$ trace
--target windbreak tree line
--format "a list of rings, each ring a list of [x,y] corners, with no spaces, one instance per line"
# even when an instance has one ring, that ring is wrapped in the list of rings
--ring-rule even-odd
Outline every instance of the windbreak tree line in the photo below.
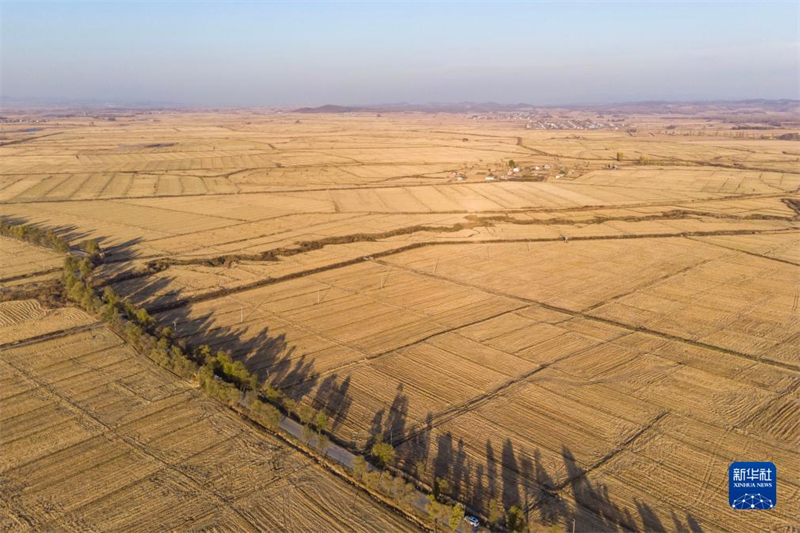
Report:
[[[65,255],[61,280],[66,296],[79,307],[100,318],[135,349],[163,367],[188,380],[195,380],[206,394],[242,411],[250,418],[269,428],[277,429],[281,419],[280,407],[297,418],[303,425],[303,440],[308,444],[315,437],[317,448],[324,453],[329,444],[329,420],[326,414],[306,404],[296,402],[280,390],[266,384],[259,389],[256,375],[248,371],[242,361],[234,361],[229,352],[222,350],[215,352],[206,344],[192,350],[175,340],[175,331],[170,326],[160,327],[147,310],[121,297],[108,285],[98,294],[93,284],[94,271],[102,263],[102,252],[96,241],[91,240],[80,243],[81,256],[71,253]],[[389,497],[407,511],[414,511],[415,499],[419,497],[413,485],[401,475],[393,476],[387,468],[395,462],[396,452],[391,444],[379,440],[368,451],[370,456],[382,469],[370,468],[362,455],[354,458],[352,470],[354,477],[369,488]],[[455,531],[465,516],[464,506],[448,499],[446,481],[437,479],[434,488],[425,505],[430,519],[434,524]],[[51,232],[45,232],[27,225],[15,225],[0,221],[0,234],[66,252],[71,250],[69,243]],[[489,519],[493,526],[500,527],[504,523],[508,531],[524,531],[524,514],[516,506],[504,511],[500,502],[493,502]]]
[[[43,230],[35,226],[27,224],[15,224],[4,218],[0,218],[0,235],[18,239],[41,246],[53,249],[57,251],[67,253],[70,249],[69,244],[64,238],[49,230]]]

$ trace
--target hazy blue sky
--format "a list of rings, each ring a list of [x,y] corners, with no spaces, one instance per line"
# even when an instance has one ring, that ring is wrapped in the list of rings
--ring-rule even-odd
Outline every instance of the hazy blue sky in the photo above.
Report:
[[[536,104],[612,102],[661,99],[798,98],[800,2],[628,3],[624,2],[432,3],[255,2],[17,3],[2,1],[2,95],[14,98],[92,99],[109,102],[166,101],[196,105],[278,105],[453,101],[526,102]]]

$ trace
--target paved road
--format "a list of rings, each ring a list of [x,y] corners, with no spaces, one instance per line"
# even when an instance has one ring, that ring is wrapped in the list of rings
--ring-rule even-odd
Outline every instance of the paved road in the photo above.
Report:
[[[355,455],[337,444],[330,442],[324,453],[327,457],[352,470]],[[287,417],[282,416],[279,426],[283,430],[303,442],[303,426],[299,423]],[[429,502],[427,494],[421,491],[415,489],[415,496],[413,500],[413,504],[423,515],[427,515]],[[473,533],[480,530],[487,531],[480,528],[475,528],[463,521],[456,530],[461,533]],[[309,446],[316,447],[316,436],[313,436],[308,443]],[[374,471],[379,470],[371,464],[367,463],[367,471]]]

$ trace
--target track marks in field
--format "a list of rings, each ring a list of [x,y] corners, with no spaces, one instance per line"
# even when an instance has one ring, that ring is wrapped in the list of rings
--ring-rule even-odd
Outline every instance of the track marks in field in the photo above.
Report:
[[[720,353],[739,357],[788,370],[800,374],[796,365],[770,359],[766,359],[742,352],[694,340],[641,326],[637,326],[614,320],[604,318],[581,311],[574,310],[495,290],[491,288],[481,286],[458,280],[453,279],[397,264],[391,263],[391,267],[442,280],[446,282],[483,291],[493,295],[513,299],[531,305],[538,305],[546,309],[559,312],[564,314],[614,326],[633,332],[639,332],[697,347],[708,349]],[[378,261],[385,265],[390,265],[382,261]]]
[[[130,436],[123,435],[53,387],[12,362],[6,361],[9,366],[31,383],[35,384],[38,389],[43,391],[53,398],[56,403],[63,406],[76,415],[79,419],[87,421],[108,438],[114,441],[119,442],[142,456],[147,457],[160,465],[162,469],[168,471],[178,478],[186,480],[196,491],[209,497],[219,505],[227,509],[255,530],[259,529],[256,525],[249,521],[247,517],[235,507],[225,498],[212,489],[197,480],[185,471],[167,462],[157,454],[154,453],[146,446]]]
[[[688,237],[691,240],[705,244],[714,246],[741,253],[768,260],[791,265],[796,266],[800,266],[800,263],[791,261],[785,259],[773,257],[770,256],[733,247],[727,246],[717,243],[704,240],[698,238]]]

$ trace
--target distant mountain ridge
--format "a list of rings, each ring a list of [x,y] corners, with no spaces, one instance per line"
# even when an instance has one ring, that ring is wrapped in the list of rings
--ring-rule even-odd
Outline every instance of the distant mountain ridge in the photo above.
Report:
[[[536,106],[524,103],[512,104],[501,104],[493,102],[486,102],[480,103],[472,102],[444,103],[434,102],[424,104],[396,103],[356,106],[345,106],[328,104],[317,107],[303,107],[292,111],[296,113],[335,113],[368,112],[376,113],[385,112],[408,112],[447,113],[474,113],[526,111],[533,110]]]
[[[333,114],[338,113],[361,112],[368,109],[364,107],[354,107],[328,104],[317,107],[304,107],[293,110],[296,113],[329,113]]]
[[[800,100],[782,99],[778,100],[760,99],[749,99],[736,101],[719,100],[715,101],[651,101],[604,104],[536,105],[526,103],[506,104],[492,102],[424,103],[426,104],[396,103],[369,105],[353,105],[347,106],[328,104],[316,107],[302,107],[292,111],[296,113],[312,114],[370,113],[413,112],[434,113],[473,113],[516,112],[559,109],[578,110],[589,110],[608,113],[635,113],[692,114],[725,111],[730,112],[751,112],[758,110],[777,112],[800,112]]]

